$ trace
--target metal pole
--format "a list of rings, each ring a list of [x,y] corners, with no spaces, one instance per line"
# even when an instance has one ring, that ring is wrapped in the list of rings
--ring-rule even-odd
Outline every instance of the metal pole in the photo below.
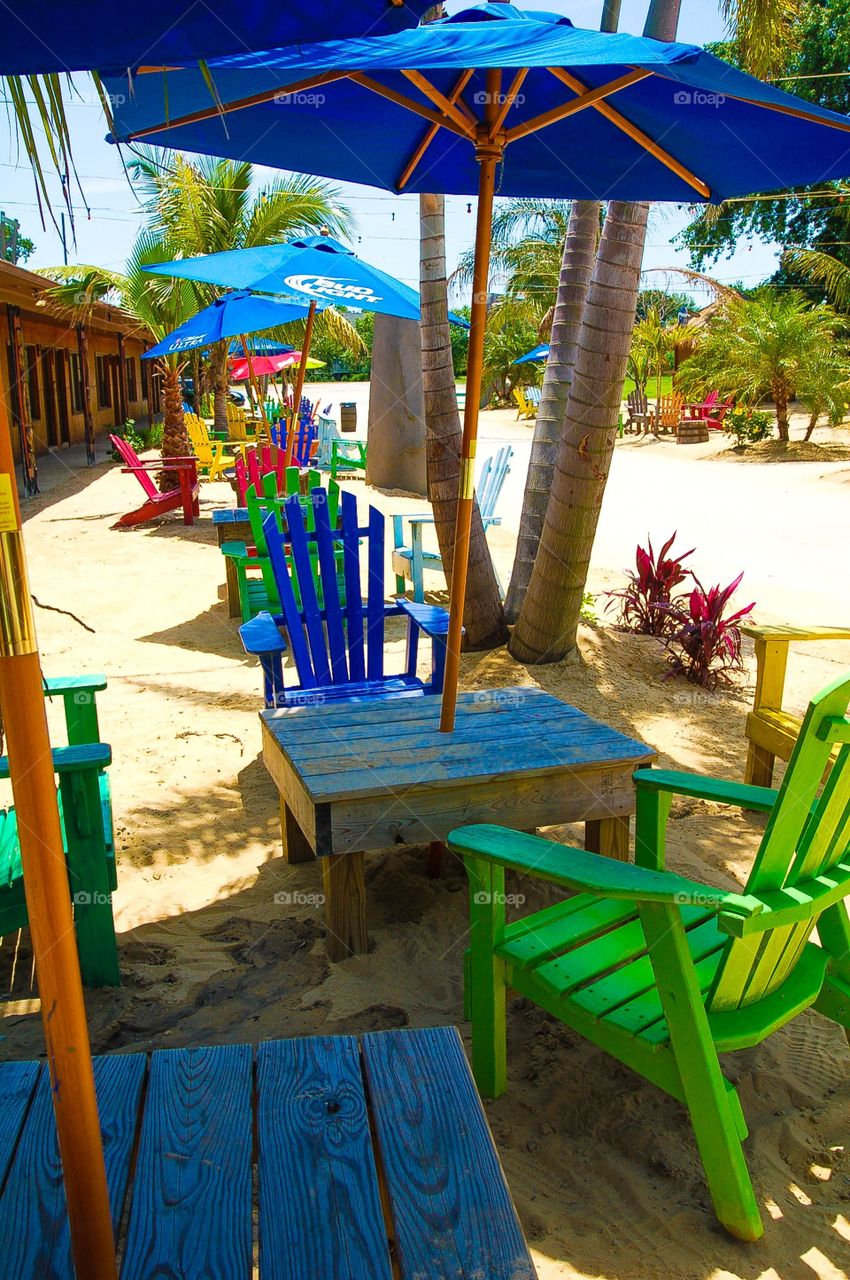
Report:
[[[474,500],[474,473],[482,379],[492,225],[496,170],[504,149],[502,141],[487,142],[488,123],[484,124],[475,155],[480,167],[467,373],[459,484],[450,598],[450,613],[440,727],[441,732],[451,732],[454,727],[471,528]],[[484,118],[490,118],[498,108],[501,72],[490,69],[487,73],[487,109]]]
[[[6,406],[0,398],[0,701],[8,747],[10,772],[17,815],[26,902],[34,954],[76,1275],[91,1280],[115,1280],[117,1275],[113,1234],[81,981],[43,694],[43,686],[30,600]]]
[[[294,447],[296,429],[299,421],[300,403],[303,390],[307,362],[311,343],[314,319],[316,310],[316,300],[311,300],[307,316],[304,339],[302,346],[301,359],[296,380],[294,395],[293,412],[286,443],[285,466],[290,466]]]

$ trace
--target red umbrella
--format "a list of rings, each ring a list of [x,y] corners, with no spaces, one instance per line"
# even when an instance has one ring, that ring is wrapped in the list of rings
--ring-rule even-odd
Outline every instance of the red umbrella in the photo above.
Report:
[[[294,350],[289,352],[272,355],[251,356],[254,376],[262,376],[273,375],[284,369],[299,365],[301,361],[301,352]],[[248,358],[240,358],[233,361],[231,367],[231,380],[236,381],[242,381],[248,379],[251,373]],[[325,362],[309,357],[307,363],[308,368],[323,367]]]

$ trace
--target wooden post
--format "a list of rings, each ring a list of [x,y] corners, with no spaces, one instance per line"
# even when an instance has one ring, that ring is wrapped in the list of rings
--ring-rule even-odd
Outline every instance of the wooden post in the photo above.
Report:
[[[119,334],[117,339],[118,353],[118,383],[119,411],[121,418],[121,425],[128,420],[129,412],[127,377],[126,361],[123,334]]]
[[[108,1193],[66,864],[59,819],[39,657],[35,637],[6,407],[0,398],[0,701],[8,746],[9,765],[17,816],[27,909],[34,954],[76,1275],[94,1280],[115,1280],[117,1273]]]
[[[7,311],[13,367],[13,396],[20,439],[22,471],[26,496],[32,496],[38,493],[38,474],[26,362],[26,354],[21,323],[20,308],[7,304]],[[9,471],[13,476],[13,465]],[[8,435],[8,423],[5,429]]]
[[[297,375],[293,401],[293,412],[286,444],[285,467],[291,465],[296,430],[299,419],[300,405],[303,389],[307,363],[310,349],[316,306],[316,301],[311,299],[307,315],[304,339],[302,347],[301,359]]]
[[[490,124],[499,108],[500,99],[501,71],[491,68],[486,75],[485,124],[479,127],[479,142],[476,148],[476,158],[479,164],[479,185],[466,389],[450,600],[450,613],[440,727],[441,732],[452,732],[454,727],[468,562],[474,498],[474,472],[482,378],[493,210],[496,170],[504,149],[503,140],[490,141],[488,137]]]
[[[265,411],[265,407],[260,395],[257,382],[254,372],[252,355],[247,343],[246,337],[244,334],[239,337],[246,355],[250,383],[258,404],[260,414],[267,437],[271,439],[269,423]]]
[[[86,452],[88,465],[93,465],[96,459],[95,448],[95,435],[93,417],[87,329],[80,323],[77,327],[77,338],[80,367],[81,384]]]

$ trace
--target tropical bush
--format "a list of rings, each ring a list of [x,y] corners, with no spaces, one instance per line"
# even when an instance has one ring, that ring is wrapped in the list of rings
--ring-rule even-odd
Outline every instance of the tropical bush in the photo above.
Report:
[[[656,557],[650,538],[645,549],[639,545],[636,550],[636,569],[627,571],[628,585],[619,591],[609,592],[608,609],[619,603],[619,622],[626,628],[637,633],[661,637],[667,634],[674,624],[672,609],[684,596],[676,597],[673,591],[692,574],[683,562],[693,553],[693,549],[675,556],[668,555],[678,534],[674,533],[661,548]]]
[[[741,406],[728,410],[724,420],[724,433],[735,438],[735,447],[742,450],[750,444],[765,440],[772,433],[773,421],[769,413]]]
[[[743,572],[723,589],[718,585],[706,590],[694,575],[694,587],[683,603],[673,604],[669,611],[673,628],[666,642],[673,671],[704,687],[713,688],[720,682],[729,682],[729,673],[742,668],[740,619],[753,611],[754,602],[728,616],[724,616],[729,601],[743,578]]]

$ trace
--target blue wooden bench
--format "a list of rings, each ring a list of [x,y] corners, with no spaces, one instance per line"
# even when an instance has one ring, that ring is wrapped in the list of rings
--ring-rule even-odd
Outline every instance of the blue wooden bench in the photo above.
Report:
[[[402,513],[393,516],[394,544],[392,554],[392,567],[396,577],[396,590],[403,595],[407,588],[407,579],[411,580],[413,601],[424,602],[424,569],[444,572],[442,558],[438,552],[425,550],[423,546],[423,527],[434,523],[434,516]],[[484,529],[502,522],[494,513],[506,478],[509,472],[512,453],[510,446],[504,446],[484,461],[476,489],[476,495]],[[410,543],[405,542],[404,520],[410,523]]]
[[[68,745],[53,750],[54,769],[58,779],[58,801],[83,981],[88,986],[120,985],[120,977],[111,900],[117,881],[110,788],[106,769],[112,760],[109,746],[100,742],[95,692],[106,688],[105,676],[51,678],[44,681],[45,696],[63,699]],[[28,925],[16,810],[12,806],[0,810],[0,937]],[[8,758],[0,756],[0,780],[9,779]]]
[[[350,493],[341,492],[338,528],[331,528],[327,491],[321,487],[311,490],[309,501],[294,495],[284,502],[288,548],[274,512],[262,524],[282,612],[278,617],[264,611],[239,628],[245,652],[260,658],[264,679],[264,702],[270,708],[350,699],[364,696],[397,698],[442,692],[448,620],[446,610],[401,599],[388,604],[384,591],[384,516],[371,506],[367,526],[358,526],[356,497]],[[395,616],[407,616],[408,630],[405,671],[394,676],[384,673],[384,620]],[[425,682],[417,674],[419,632],[432,641],[431,677]],[[288,647],[295,665],[299,683],[286,689],[282,658]],[[362,600],[360,547],[366,547],[367,598]],[[337,569],[342,550],[342,583]]]
[[[116,1055],[95,1058],[94,1067],[114,1232],[123,1243],[120,1280],[171,1276],[186,1280],[252,1280],[255,1255],[261,1280],[534,1280],[536,1273],[457,1033],[451,1027],[267,1042]],[[42,1062],[0,1063],[0,1226],[5,1280],[56,1280],[73,1277],[65,1197],[46,1067]]]

